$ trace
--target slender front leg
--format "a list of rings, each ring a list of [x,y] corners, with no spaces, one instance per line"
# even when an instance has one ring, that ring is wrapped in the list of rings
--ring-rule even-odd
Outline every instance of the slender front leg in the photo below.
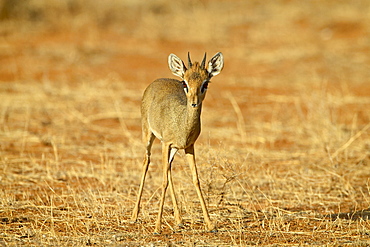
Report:
[[[195,161],[194,146],[195,145],[192,145],[185,149],[186,156],[192,173],[193,181],[193,183],[196,189],[201,205],[204,217],[205,222],[207,226],[208,231],[216,231],[216,229],[214,225],[211,221],[209,215],[203,196],[201,191],[199,179]]]
[[[174,189],[172,177],[172,172],[170,168],[169,173],[168,179],[169,181],[169,186],[171,194],[171,198],[173,203],[174,215],[177,226],[181,227],[183,226],[178,205],[177,200]],[[174,156],[178,150],[179,149],[173,148],[171,148],[170,153],[169,159],[169,163],[172,164],[172,163]]]
[[[163,212],[163,208],[165,200],[166,191],[168,186],[169,179],[168,179],[170,175],[171,163],[169,162],[170,152],[170,145],[166,143],[162,143],[162,153],[163,171],[163,175],[162,192],[160,204],[154,233],[156,234],[160,234],[161,230],[161,220]]]
[[[143,163],[142,172],[142,176],[139,190],[136,203],[134,208],[133,211],[131,218],[132,221],[137,221],[139,211],[140,207],[140,203],[144,186],[145,180],[149,165],[150,161],[151,150],[152,144],[155,138],[155,136],[154,135],[150,133],[148,136],[148,140],[146,148],[146,152]]]

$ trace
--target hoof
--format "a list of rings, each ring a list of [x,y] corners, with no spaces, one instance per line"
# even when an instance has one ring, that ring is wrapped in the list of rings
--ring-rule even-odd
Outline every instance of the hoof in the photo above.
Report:
[[[153,233],[155,235],[160,235],[161,233],[161,229],[158,229],[156,228]]]
[[[134,224],[140,223],[141,222],[137,219],[133,219],[131,218],[129,222],[129,223]]]
[[[208,232],[213,233],[217,233],[218,231],[216,226],[212,224],[211,224],[206,228],[208,228]]]
[[[182,229],[186,228],[184,227],[186,226],[182,223],[178,224],[177,223],[177,228]]]

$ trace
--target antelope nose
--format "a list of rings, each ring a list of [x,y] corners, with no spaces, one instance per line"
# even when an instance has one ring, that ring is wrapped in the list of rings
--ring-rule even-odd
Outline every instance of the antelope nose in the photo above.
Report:
[[[194,103],[190,105],[195,108],[196,106],[197,108],[197,104]]]

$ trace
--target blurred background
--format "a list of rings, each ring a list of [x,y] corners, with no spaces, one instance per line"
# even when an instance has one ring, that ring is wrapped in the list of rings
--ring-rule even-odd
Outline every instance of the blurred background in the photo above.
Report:
[[[299,83],[306,86],[316,76],[338,86],[344,83],[362,85],[369,76],[369,5],[368,1],[294,1],[285,0],[264,2],[235,0],[229,1],[187,0],[173,1],[163,0],[145,1],[123,0],[92,1],[87,0],[0,0],[1,40],[1,59],[0,80],[28,80],[46,77],[52,80],[66,81],[75,83],[84,77],[101,78],[115,75],[124,80],[146,84],[159,76],[166,76],[168,72],[166,61],[168,54],[172,52],[184,58],[189,50],[195,60],[200,60],[204,52],[208,52],[210,56],[219,51],[225,53],[226,65],[224,73],[224,84],[250,84],[257,83],[268,85],[279,83],[288,86]]]
[[[343,1],[304,1],[284,0],[267,2],[234,0],[230,1],[186,0],[175,1],[159,0],[150,1],[118,0],[95,1],[87,0],[0,0],[0,80],[4,89],[33,82],[42,85],[56,85],[67,90],[72,86],[85,86],[91,88],[100,83],[102,87],[121,86],[121,102],[127,103],[129,98],[133,103],[134,117],[138,118],[141,93],[150,82],[159,77],[173,77],[168,69],[167,58],[171,52],[185,59],[189,50],[193,60],[201,60],[205,51],[209,58],[219,51],[224,52],[225,66],[221,75],[215,78],[206,105],[217,107],[219,113],[235,112],[233,119],[220,116],[208,121],[220,126],[236,127],[238,134],[234,141],[246,140],[255,120],[265,122],[278,121],[285,125],[310,122],[318,128],[315,133],[320,135],[329,131],[327,124],[365,124],[369,123],[370,65],[370,5],[367,0],[353,2]],[[138,131],[140,125],[138,121],[132,123],[132,131]],[[265,143],[264,137],[259,137],[252,142],[252,146],[261,141]],[[328,137],[323,142],[327,142],[333,138]]]

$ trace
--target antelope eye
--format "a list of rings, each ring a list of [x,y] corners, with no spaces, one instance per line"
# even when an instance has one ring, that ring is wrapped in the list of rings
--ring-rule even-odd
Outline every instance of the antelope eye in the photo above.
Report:
[[[202,84],[201,89],[202,94],[203,93],[207,90],[209,81],[206,81]]]
[[[182,84],[185,92],[188,93],[188,87],[186,82],[184,81],[182,81]]]

